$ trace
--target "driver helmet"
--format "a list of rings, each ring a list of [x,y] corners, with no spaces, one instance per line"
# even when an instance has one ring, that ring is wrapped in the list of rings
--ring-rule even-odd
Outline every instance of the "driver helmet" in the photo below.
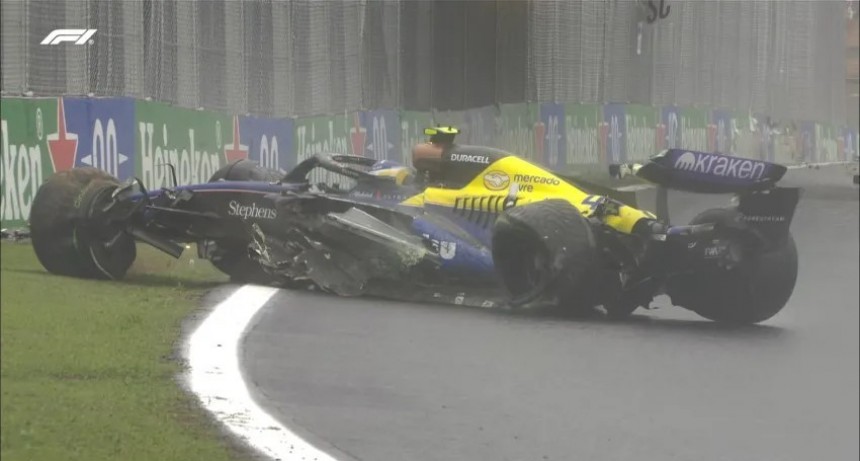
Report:
[[[415,175],[415,171],[412,167],[405,166],[390,160],[382,160],[375,163],[371,168],[369,172],[371,174],[377,176],[393,177],[397,185],[402,185],[410,183],[413,179]]]
[[[412,163],[423,178],[429,178],[440,174],[443,168],[443,153],[454,145],[454,140],[456,136],[460,132],[457,128],[449,126],[438,126],[424,129],[424,134],[429,136],[429,142],[418,144],[414,146],[412,153]]]

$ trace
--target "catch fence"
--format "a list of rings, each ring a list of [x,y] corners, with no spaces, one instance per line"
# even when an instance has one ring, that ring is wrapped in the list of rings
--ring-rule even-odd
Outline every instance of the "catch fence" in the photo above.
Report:
[[[768,114],[778,119],[844,124],[846,118],[844,1],[593,0],[589,1],[516,0],[482,1],[277,0],[123,1],[91,0],[4,0],[2,4],[2,94],[126,96],[164,101],[184,107],[281,117],[344,113],[353,110],[386,108],[458,110],[495,104],[525,102],[625,103],[709,107]],[[61,28],[97,28],[91,46],[39,45],[48,32]]]

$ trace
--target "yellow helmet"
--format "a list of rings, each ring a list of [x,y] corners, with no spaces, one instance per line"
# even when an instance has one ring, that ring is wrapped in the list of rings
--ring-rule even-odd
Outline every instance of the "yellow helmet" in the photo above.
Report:
[[[439,126],[426,128],[425,127],[424,134],[430,136],[429,142],[433,143],[452,144],[456,135],[461,132],[458,128],[450,126]]]

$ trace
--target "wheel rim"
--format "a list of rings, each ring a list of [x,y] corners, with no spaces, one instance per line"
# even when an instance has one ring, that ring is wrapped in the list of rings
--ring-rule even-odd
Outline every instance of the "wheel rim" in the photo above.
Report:
[[[104,189],[96,194],[88,208],[86,214],[90,222],[87,226],[87,250],[92,261],[98,271],[111,281],[123,276],[134,260],[134,253],[129,253],[128,245],[134,245],[129,236],[125,235],[121,226],[116,223],[104,221],[102,209],[108,202],[116,187]]]
[[[548,263],[546,256],[541,251],[534,251],[525,263],[524,266],[525,270],[524,277],[529,288],[531,290],[542,288],[542,285],[546,283],[546,277],[548,273],[547,263]]]

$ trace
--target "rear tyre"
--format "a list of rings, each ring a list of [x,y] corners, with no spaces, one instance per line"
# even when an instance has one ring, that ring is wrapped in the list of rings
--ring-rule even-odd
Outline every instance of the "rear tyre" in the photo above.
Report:
[[[265,272],[259,263],[251,259],[248,253],[248,241],[215,241],[210,261],[218,270],[230,277],[231,282],[238,283],[249,283],[265,285],[274,283],[276,279],[271,275]],[[282,175],[277,171],[263,167],[253,161],[245,159],[241,159],[230,163],[215,172],[208,182],[215,182],[220,180],[233,181],[258,181],[273,182],[279,180]]]
[[[494,227],[492,241],[492,253],[496,272],[512,298],[512,303],[515,307],[535,305],[555,304],[558,309],[573,313],[585,313],[596,305],[594,291],[588,287],[591,276],[598,260],[598,255],[594,238],[590,225],[574,206],[563,200],[547,200],[509,209],[499,217]]]
[[[734,324],[750,324],[764,321],[776,315],[787,303],[795,286],[798,269],[797,248],[790,233],[785,242],[780,246],[764,253],[745,255],[741,264],[729,270],[716,268],[707,271],[675,276],[668,283],[667,292],[675,305],[683,306],[710,320]],[[690,224],[712,223],[737,227],[739,223],[739,213],[732,209],[711,209],[702,213],[692,220]]]
[[[29,219],[32,243],[38,260],[48,272],[59,275],[87,278],[121,278],[135,258],[134,240],[126,234],[113,234],[109,243],[99,239],[94,227],[88,224],[90,212],[96,205],[105,203],[113,189],[118,183],[115,178],[98,169],[85,167],[54,174],[40,187],[34,199]],[[109,229],[102,229],[105,234]]]

